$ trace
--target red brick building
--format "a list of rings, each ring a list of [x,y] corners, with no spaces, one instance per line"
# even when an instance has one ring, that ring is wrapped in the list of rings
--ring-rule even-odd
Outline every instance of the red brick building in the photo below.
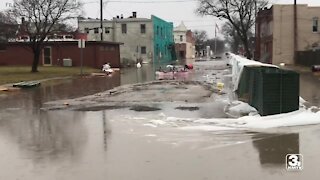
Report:
[[[175,49],[177,57],[177,59],[190,59],[195,57],[195,39],[193,35],[192,31],[187,29],[183,22],[181,22],[181,23],[178,27],[174,28],[174,33]]]
[[[273,10],[272,8],[268,9],[266,8],[259,11],[256,20],[256,33],[255,54],[254,56],[256,60],[260,60],[261,62],[268,63],[272,64],[273,46],[273,36],[271,26],[272,26],[273,18]]]
[[[78,41],[50,41],[45,43],[45,44],[40,57],[39,65],[48,66],[63,66],[66,59],[71,60],[72,63],[67,65],[80,66],[81,54],[81,50],[78,46]],[[103,64],[107,62],[110,63],[111,67],[120,67],[120,52],[119,47],[120,43],[108,42],[87,41],[86,46],[83,50],[83,65],[86,66],[96,68],[101,68]],[[0,50],[0,65],[10,65],[27,66],[32,64],[33,58],[33,54],[31,50],[28,46],[30,45],[29,42],[10,42],[6,44],[4,49]]]

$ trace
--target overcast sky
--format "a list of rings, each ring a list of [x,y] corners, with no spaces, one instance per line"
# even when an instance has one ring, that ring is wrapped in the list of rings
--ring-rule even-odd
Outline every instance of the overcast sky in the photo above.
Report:
[[[214,37],[214,31],[215,23],[221,24],[220,20],[214,17],[202,17],[195,14],[195,10],[197,6],[197,0],[103,0],[104,4],[104,19],[110,19],[115,16],[123,14],[124,18],[130,16],[133,11],[136,11],[138,17],[150,18],[152,14],[153,15],[157,16],[167,21],[173,22],[175,26],[179,25],[182,20],[188,28],[194,30],[196,29],[203,30],[207,31],[210,37]],[[80,0],[85,3],[84,8],[85,12],[84,17],[99,18],[100,16],[99,4],[100,0]],[[303,4],[308,4],[314,6],[320,6],[320,0],[297,0],[298,3]],[[1,10],[5,9],[8,4],[13,2],[13,0],[0,0],[0,8]],[[293,4],[293,0],[271,0],[271,2],[281,4]]]
[[[124,17],[131,16],[132,11],[136,11],[138,17],[144,17],[149,18],[152,14],[157,16],[167,21],[173,22],[175,26],[179,25],[182,20],[189,29],[196,30],[194,29],[206,30],[211,38],[214,37],[214,31],[215,23],[221,24],[220,20],[214,17],[202,17],[195,14],[195,10],[197,6],[197,0],[104,0],[105,4],[104,9],[104,18],[110,19],[115,16],[123,14]],[[101,17],[100,16],[99,7],[99,0],[83,0],[83,2],[87,2],[89,4],[85,4],[86,16],[97,18]],[[303,4],[307,4],[315,6],[320,6],[320,0],[297,0],[297,2]],[[284,4],[293,4],[294,0],[272,0],[273,3]],[[117,2],[111,2],[114,1],[124,1],[127,3]],[[140,1],[145,2],[150,2],[148,3],[136,3]],[[171,1],[170,3],[167,1]],[[178,2],[171,2],[176,1]]]

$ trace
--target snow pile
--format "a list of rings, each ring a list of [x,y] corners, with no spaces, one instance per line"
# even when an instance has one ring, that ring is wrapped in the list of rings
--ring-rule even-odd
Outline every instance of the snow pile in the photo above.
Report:
[[[189,131],[248,131],[264,131],[270,128],[275,128],[310,125],[320,124],[320,109],[314,106],[310,107],[302,106],[305,101],[300,97],[301,104],[300,109],[293,112],[274,115],[265,116],[261,116],[257,113],[256,109],[252,107],[246,103],[239,101],[234,101],[229,104],[225,109],[227,114],[231,114],[235,118],[209,118],[187,117],[177,117],[171,114],[171,116],[163,112],[156,114],[150,114],[150,116],[142,118],[138,117],[126,116],[127,120],[131,119],[141,123],[146,127],[155,128],[159,128],[163,127],[170,128],[175,128],[180,130]]]
[[[160,121],[156,119],[150,120],[148,124],[143,124],[146,126],[155,127],[159,127],[163,126],[177,128],[181,130],[195,130],[212,131],[247,130],[251,130],[258,131],[263,129],[284,127],[299,126],[309,125],[320,124],[320,112],[318,107],[316,112],[314,107],[309,109],[301,108],[297,111],[286,113],[274,115],[266,116],[261,116],[255,113],[255,109],[251,107],[245,103],[239,103],[239,104],[233,107],[230,111],[243,112],[249,113],[249,115],[237,118],[232,119],[228,118],[214,118],[210,119],[198,118],[189,118],[167,117],[162,116]]]
[[[212,131],[222,131],[235,130],[235,128],[225,127],[220,126],[204,125],[200,125],[198,126],[189,126],[181,127],[178,129],[185,130],[197,130]]]
[[[281,114],[262,117],[250,116],[245,116],[241,118],[237,119],[245,124],[241,125],[241,127],[252,129],[263,129],[267,128],[284,127],[297,126],[308,125],[319,124],[320,122],[320,112],[312,112],[311,109],[300,109],[300,110],[288,113]]]
[[[320,112],[312,112],[309,108],[309,110],[304,109],[300,109],[300,110],[293,112],[282,114],[267,116],[262,117],[258,115],[252,116],[246,116],[235,119],[196,119],[192,120],[188,119],[189,122],[193,123],[184,127],[180,127],[179,129],[184,130],[202,130],[209,131],[244,130],[252,130],[259,131],[259,129],[275,128],[284,127],[298,126],[309,125],[320,124]],[[174,118],[171,117],[167,119],[173,122]],[[182,119],[177,118],[176,121],[182,121]]]
[[[232,102],[228,105],[225,108],[225,113],[234,118],[237,118],[248,115],[257,115],[258,113],[258,111],[253,107],[246,103],[239,101],[236,101]]]

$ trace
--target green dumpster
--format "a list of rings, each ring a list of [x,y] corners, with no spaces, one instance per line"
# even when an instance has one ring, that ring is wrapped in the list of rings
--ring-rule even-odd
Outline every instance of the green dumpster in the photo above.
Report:
[[[241,77],[238,90],[238,94],[239,98],[245,99],[249,104],[257,109],[262,116],[277,114],[291,112],[299,109],[299,74],[293,71],[286,70],[270,67],[266,67],[262,66],[258,67],[249,67],[244,67],[243,73]]]

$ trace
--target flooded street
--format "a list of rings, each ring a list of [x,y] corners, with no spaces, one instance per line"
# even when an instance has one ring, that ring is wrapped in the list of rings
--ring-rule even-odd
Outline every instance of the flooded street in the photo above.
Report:
[[[299,179],[317,179],[320,175],[318,168],[320,161],[320,125],[299,126],[295,127],[271,128],[261,130],[213,126],[215,123],[199,123],[207,118],[224,118],[229,121],[223,111],[223,105],[210,101],[232,95],[227,93],[219,95],[204,87],[188,83],[182,84],[177,88],[170,87],[172,82],[155,86],[133,85],[136,91],[122,93],[125,101],[119,104],[120,99],[106,99],[97,95],[96,102],[109,103],[114,106],[102,106],[91,109],[82,106],[76,110],[64,109],[49,110],[44,108],[48,102],[60,100],[71,103],[70,99],[96,94],[123,85],[149,82],[155,79],[152,65],[145,65],[140,69],[125,69],[109,77],[87,77],[49,81],[44,83],[38,88],[22,90],[14,92],[0,93],[0,142],[1,168],[0,179],[13,180],[106,180],[202,180],[225,179],[282,179],[286,180]],[[203,69],[207,65],[199,63],[195,68],[196,74],[189,74],[192,80],[203,81],[210,84],[227,81],[223,75],[228,73],[223,63],[216,65],[214,69]],[[320,84],[318,77],[302,73],[300,83],[300,95],[313,105],[320,106],[318,88]],[[288,172],[285,167],[285,154],[298,154],[303,154],[303,171]],[[147,102],[140,98],[149,94]],[[162,94],[167,98],[162,101],[158,99]],[[215,75],[206,73],[216,69]],[[230,85],[225,83],[226,88]]]
[[[300,96],[302,96],[305,100],[309,102],[313,105],[320,107],[320,94],[319,90],[320,84],[320,76],[318,75],[314,75],[310,73],[301,73],[300,76]]]

